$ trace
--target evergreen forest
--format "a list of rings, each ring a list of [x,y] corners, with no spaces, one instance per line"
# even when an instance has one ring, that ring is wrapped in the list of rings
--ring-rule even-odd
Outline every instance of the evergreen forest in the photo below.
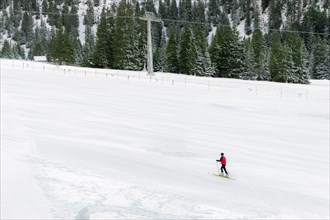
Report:
[[[165,0],[122,0],[118,1],[98,0],[0,0],[0,58],[33,60],[35,56],[46,56],[48,61],[58,64],[76,65],[90,67],[140,71],[146,69],[147,57],[147,22],[141,19],[148,12],[153,12],[157,21],[152,22],[152,43],[154,72],[158,71],[203,76],[308,84],[310,79],[330,79],[330,0]]]

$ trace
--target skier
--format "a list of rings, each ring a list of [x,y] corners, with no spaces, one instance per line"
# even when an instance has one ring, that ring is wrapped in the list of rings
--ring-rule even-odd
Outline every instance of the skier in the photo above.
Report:
[[[225,171],[227,177],[229,176],[227,171],[226,168],[226,156],[225,158],[224,153],[221,153],[221,155],[220,160],[216,160],[216,161],[221,163],[222,167],[221,165],[221,175],[223,175],[223,171]]]

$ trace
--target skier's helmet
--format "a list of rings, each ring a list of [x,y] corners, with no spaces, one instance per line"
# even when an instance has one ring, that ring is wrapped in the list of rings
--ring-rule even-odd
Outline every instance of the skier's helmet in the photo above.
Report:
[[[221,155],[224,155],[224,153],[221,153]]]

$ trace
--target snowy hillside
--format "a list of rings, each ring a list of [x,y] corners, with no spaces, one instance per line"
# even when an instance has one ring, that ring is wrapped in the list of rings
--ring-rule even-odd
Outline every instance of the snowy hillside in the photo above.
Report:
[[[329,217],[329,81],[314,81],[309,85],[293,85],[287,84],[198,77],[160,73],[150,78],[143,72],[75,68],[62,66],[58,67],[46,64],[8,60],[0,60],[1,94],[1,219],[64,219],[231,219],[235,218],[302,219],[325,219]],[[227,169],[236,180],[226,179],[207,174],[217,172],[216,161],[222,151],[227,157]]]
[[[206,1],[184,0],[136,0],[130,1],[96,0],[20,0],[0,2],[0,58],[24,60],[33,60],[40,56],[46,57],[48,61],[57,64],[77,65],[86,67],[140,71],[147,67],[147,23],[141,18],[146,16],[146,12],[152,12],[158,22],[151,22],[151,50],[153,57],[153,71],[158,72],[163,71],[190,75],[229,78],[308,84],[310,79],[330,79],[330,47],[329,43],[330,19],[330,0],[295,0],[281,1],[259,0],[210,0]]]

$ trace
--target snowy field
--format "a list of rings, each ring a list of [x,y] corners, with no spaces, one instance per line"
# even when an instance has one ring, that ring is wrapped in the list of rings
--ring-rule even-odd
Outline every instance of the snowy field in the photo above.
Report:
[[[7,60],[0,60],[1,94],[1,219],[143,219],[329,219],[329,81],[314,81],[309,85],[291,85],[278,83],[206,78],[162,73],[149,77],[143,72],[86,69],[71,67],[58,67],[47,64]],[[218,172],[215,160],[219,158],[221,151],[227,156],[227,169],[236,180],[227,179],[207,174]]]

